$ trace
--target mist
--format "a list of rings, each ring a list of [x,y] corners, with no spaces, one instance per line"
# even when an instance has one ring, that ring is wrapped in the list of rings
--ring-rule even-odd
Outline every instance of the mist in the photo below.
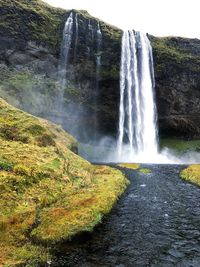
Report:
[[[119,158],[117,151],[117,140],[110,136],[106,136],[99,139],[99,141],[93,142],[94,141],[83,143],[79,143],[78,150],[80,155],[86,159],[94,163],[133,163],[156,164],[195,164],[200,163],[200,153],[195,151],[179,152],[176,151],[167,147],[161,148],[160,147],[158,153],[152,154],[147,155],[142,153],[136,154],[132,154],[128,145],[124,144],[122,149],[123,153]]]

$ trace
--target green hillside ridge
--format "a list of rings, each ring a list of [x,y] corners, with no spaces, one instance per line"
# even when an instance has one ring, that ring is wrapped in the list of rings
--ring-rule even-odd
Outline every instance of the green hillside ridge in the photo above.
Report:
[[[31,264],[28,266],[35,266],[39,262],[46,262],[51,256],[48,250],[57,243],[69,239],[76,234],[85,231],[91,231],[95,225],[101,221],[102,216],[110,211],[113,205],[125,189],[127,185],[127,181],[120,171],[104,166],[94,166],[74,153],[76,149],[76,141],[59,126],[45,120],[30,115],[7,104],[4,100],[0,99],[0,192],[1,196],[0,203],[0,266],[13,266],[17,264]]]

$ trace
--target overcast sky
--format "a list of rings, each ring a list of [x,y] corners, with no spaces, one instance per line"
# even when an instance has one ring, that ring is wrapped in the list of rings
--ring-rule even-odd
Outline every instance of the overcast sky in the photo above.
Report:
[[[85,9],[92,15],[101,19],[109,23],[117,26],[123,29],[133,29],[147,32],[156,36],[180,36],[200,39],[200,0],[42,0],[54,6],[61,7],[67,9]]]

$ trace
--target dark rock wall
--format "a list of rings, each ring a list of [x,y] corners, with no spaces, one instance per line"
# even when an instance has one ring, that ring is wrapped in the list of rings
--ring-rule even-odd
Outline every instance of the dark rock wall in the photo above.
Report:
[[[152,42],[154,57],[156,88],[158,112],[160,133],[167,136],[177,136],[189,138],[192,137],[200,137],[200,40],[196,39],[190,39],[174,37],[160,38],[150,37]]]
[[[94,117],[99,122],[97,131],[101,134],[111,134],[116,133],[118,110],[119,86],[120,45],[121,35],[121,30],[120,30],[92,17],[86,11],[68,11],[53,8],[38,0],[28,1],[24,0],[4,1],[0,1],[0,35],[0,70],[1,74],[0,87],[0,96],[7,100],[12,104],[34,114],[48,118],[62,124],[70,132],[76,135],[79,139],[90,138],[94,129]],[[65,110],[61,115],[55,108],[55,101],[58,90],[58,85],[57,74],[63,28],[70,12],[73,12],[74,21],[73,28],[72,43],[69,55],[68,74],[68,78],[67,85],[65,89],[64,102]],[[96,97],[96,58],[99,53],[101,56],[101,70],[99,80],[99,84],[98,97]],[[102,33],[102,43],[99,51],[97,51],[97,34],[98,22]],[[76,40],[76,33],[75,16],[77,16],[78,26],[78,39]],[[94,102],[94,97],[98,99]]]

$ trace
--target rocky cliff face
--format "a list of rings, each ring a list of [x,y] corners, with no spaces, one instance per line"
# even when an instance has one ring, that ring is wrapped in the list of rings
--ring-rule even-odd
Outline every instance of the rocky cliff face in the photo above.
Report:
[[[196,137],[200,137],[200,61],[200,40],[196,39],[189,39],[177,37],[159,38],[151,37],[154,55],[157,102],[160,133],[163,135],[172,136],[177,136],[189,138]]]
[[[51,119],[62,124],[68,130],[81,140],[93,137],[94,120],[98,121],[97,128],[97,133],[115,135],[117,131],[119,95],[119,75],[121,40],[122,31],[118,29],[92,17],[85,11],[68,11],[53,8],[38,0],[12,0],[0,0],[0,76],[0,96],[16,106],[37,115]],[[156,96],[158,111],[160,134],[165,135],[188,137],[200,137],[200,75],[200,40],[196,40],[181,38],[157,38],[150,36],[153,48],[155,68],[156,88]],[[70,48],[68,69],[69,77],[64,94],[64,110],[62,114],[55,108],[55,100],[58,93],[58,83],[57,74],[62,34],[65,22],[71,12],[73,12],[73,18],[77,17],[78,27],[78,37],[76,33],[76,25],[73,26],[72,44]],[[99,55],[101,59],[101,70],[98,79],[98,93],[96,92],[97,82],[97,74],[96,65]],[[102,41],[100,49],[97,44],[98,23],[102,34]]]
[[[62,124],[68,130],[82,139],[92,131],[94,119],[100,122],[97,127],[97,131],[101,133],[111,134],[116,131],[116,119],[118,111],[120,48],[121,31],[99,20],[92,17],[85,11],[67,11],[53,8],[38,0],[26,1],[28,0],[15,0],[11,2],[7,0],[5,1],[0,1],[1,8],[0,13],[1,20],[0,25],[0,70],[1,74],[0,89],[0,95],[5,99],[16,106],[37,115],[49,118]],[[55,101],[58,90],[57,72],[62,34],[66,20],[71,12],[77,18],[78,28],[78,35],[76,35],[76,26],[74,22],[73,28],[72,43],[69,54],[68,74],[70,74],[64,94],[64,102],[65,110],[61,115],[55,107]],[[101,70],[98,80],[98,98],[94,106],[94,99],[97,80],[96,65],[98,56],[101,56]],[[100,48],[97,47],[97,32],[99,26],[102,34],[102,40]]]

